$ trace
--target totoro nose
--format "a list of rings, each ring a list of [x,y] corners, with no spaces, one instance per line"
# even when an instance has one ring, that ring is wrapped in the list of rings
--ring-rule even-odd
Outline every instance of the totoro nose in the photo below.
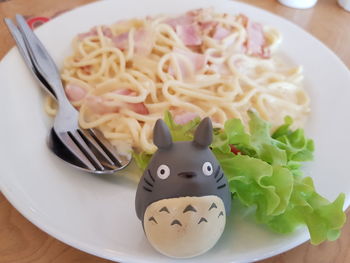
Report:
[[[192,178],[196,176],[197,174],[194,172],[180,172],[182,173],[178,173],[179,178],[180,177],[187,178]]]

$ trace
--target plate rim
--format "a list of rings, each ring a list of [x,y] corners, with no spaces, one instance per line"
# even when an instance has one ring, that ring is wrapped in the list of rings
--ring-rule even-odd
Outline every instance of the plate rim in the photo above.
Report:
[[[53,237],[66,244],[77,249],[96,256],[99,257],[109,259],[114,261],[116,260],[122,262],[142,262],[140,261],[135,261],[135,257],[114,251],[113,254],[107,251],[101,253],[88,244],[81,241],[77,241],[73,236],[66,234],[62,234],[58,231],[55,231],[54,227],[42,223],[38,217],[20,205],[17,200],[14,193],[0,181],[0,190],[5,197],[17,211],[29,221],[41,230]],[[268,15],[288,23],[288,26],[293,27],[299,31],[300,31],[312,38],[312,41],[316,42],[326,52],[328,56],[332,56],[343,68],[350,76],[350,70],[345,64],[333,51],[317,38],[298,25],[283,17],[258,7],[242,2],[231,1],[232,5],[241,6],[245,6],[245,8],[254,9],[258,12],[264,13]],[[289,247],[262,254],[260,257],[254,258],[254,261],[262,260],[288,251],[302,244],[309,240],[309,238],[304,238],[290,244]],[[116,1],[110,0],[103,1],[97,1],[83,5],[68,11],[54,19],[64,19],[64,17],[67,13],[78,12],[88,6],[101,5],[105,5]],[[16,50],[16,46],[14,46],[0,59],[0,68]],[[350,201],[349,194],[346,194],[347,197],[344,206],[344,211],[349,207]],[[50,21],[37,28],[38,32],[42,28],[50,26]],[[247,261],[234,261],[237,262],[249,262]]]

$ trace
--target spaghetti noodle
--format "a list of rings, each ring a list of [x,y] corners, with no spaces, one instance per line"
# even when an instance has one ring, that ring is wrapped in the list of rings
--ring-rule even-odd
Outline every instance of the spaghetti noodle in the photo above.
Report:
[[[244,15],[232,15],[214,12],[213,9],[198,9],[176,17],[162,16],[120,21],[110,26],[98,26],[85,33],[78,35],[73,42],[73,54],[65,60],[62,75],[67,95],[72,103],[80,112],[79,122],[82,128],[99,128],[105,136],[120,147],[130,148],[151,153],[156,150],[152,142],[152,131],[155,121],[163,116],[166,110],[171,111],[177,123],[183,123],[197,116],[203,117],[210,116],[215,127],[222,127],[226,120],[232,118],[240,118],[246,126],[248,119],[247,110],[254,109],[259,112],[260,116],[276,126],[281,124],[287,114],[295,120],[295,126],[301,126],[309,110],[309,99],[301,84],[303,76],[301,67],[290,68],[273,55],[281,40],[280,34],[275,30],[253,22]],[[48,98],[46,105],[47,111],[55,115],[55,104]]]

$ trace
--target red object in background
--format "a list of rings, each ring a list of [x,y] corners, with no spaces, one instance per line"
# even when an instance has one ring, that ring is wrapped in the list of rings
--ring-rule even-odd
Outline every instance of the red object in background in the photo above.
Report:
[[[35,18],[31,18],[27,20],[27,22],[31,29],[33,29],[41,25],[50,20],[50,18],[44,17],[33,17]]]
[[[230,144],[231,152],[236,155],[240,153],[241,153],[241,151],[237,149],[234,145]]]

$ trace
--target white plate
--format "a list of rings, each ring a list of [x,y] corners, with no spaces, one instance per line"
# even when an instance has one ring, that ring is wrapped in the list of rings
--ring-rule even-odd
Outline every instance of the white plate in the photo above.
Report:
[[[41,91],[26,68],[17,50],[13,48],[0,63],[0,76],[1,90],[0,101],[2,125],[0,132],[1,147],[0,152],[1,167],[0,180],[1,191],[16,208],[28,219],[43,230],[65,243],[92,254],[113,260],[127,262],[169,262],[169,259],[154,251],[145,239],[141,224],[134,213],[135,184],[122,177],[114,176],[92,176],[70,168],[49,152],[45,144],[45,138],[50,126],[50,120],[43,111],[43,99]],[[129,0],[125,1],[104,1],[85,6],[62,15],[39,28],[37,33],[58,64],[62,66],[62,60],[70,51],[70,41],[77,33],[85,31],[97,24],[110,24],[120,19],[162,13],[180,13],[192,8],[210,6],[214,3],[217,11],[234,13],[241,12],[262,23],[274,26],[283,33],[284,39],[280,52],[291,59],[293,63],[304,65],[306,79],[305,83],[312,99],[312,112],[307,127],[307,134],[316,140],[316,148],[315,161],[306,166],[305,173],[315,178],[315,184],[319,192],[332,200],[341,192],[347,193],[346,208],[349,204],[350,180],[348,173],[348,157],[350,126],[347,112],[350,98],[350,75],[348,70],[340,60],[320,42],[288,21],[266,12],[241,3],[228,1],[194,0],[180,0],[174,1],[152,0],[146,1]],[[280,235],[254,223],[247,215],[244,209],[235,207],[224,234],[216,247],[204,255],[184,262],[247,262],[264,258],[283,252],[300,244],[308,239],[307,231],[303,228],[290,235]]]

